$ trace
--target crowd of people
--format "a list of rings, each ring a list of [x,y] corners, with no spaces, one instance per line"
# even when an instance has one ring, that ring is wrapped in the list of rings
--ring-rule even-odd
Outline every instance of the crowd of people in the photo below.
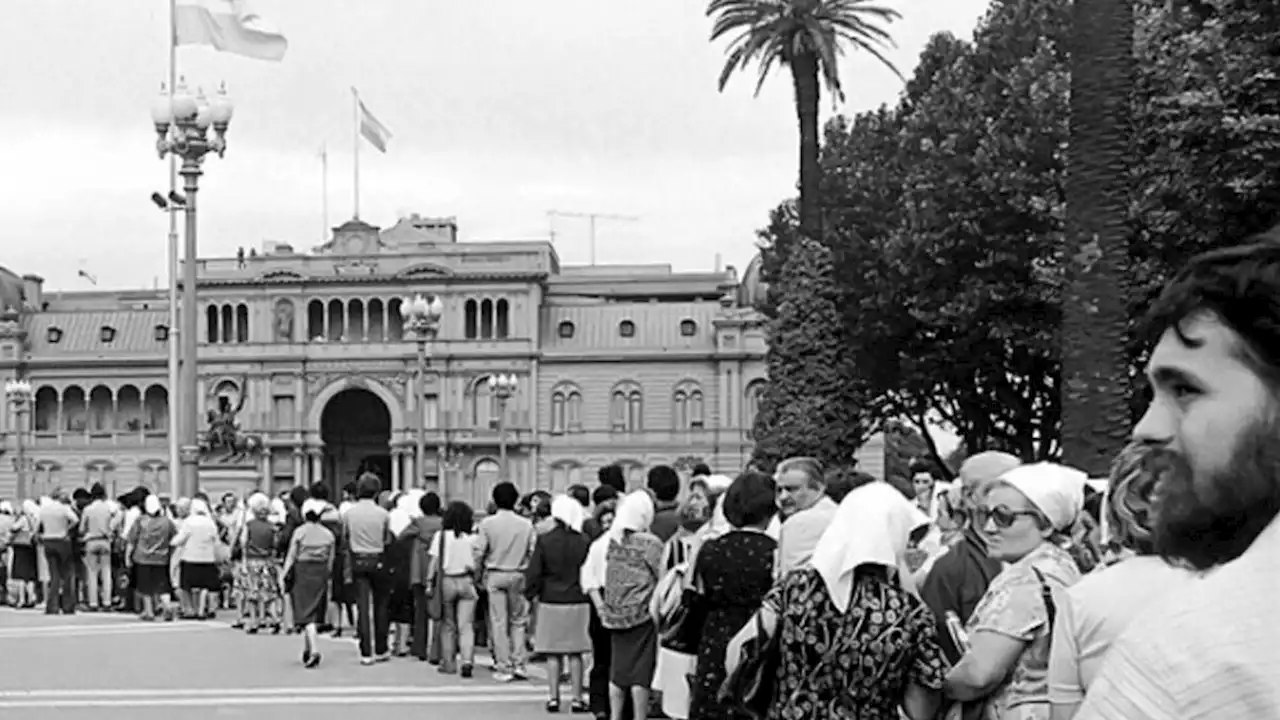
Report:
[[[477,644],[490,648],[492,680],[526,680],[534,657],[547,661],[548,709],[628,720],[659,714],[678,720],[876,720],[1139,720],[1280,718],[1280,629],[1265,606],[1280,588],[1280,477],[1273,456],[1280,414],[1280,236],[1197,258],[1156,300],[1149,324],[1156,343],[1147,365],[1153,399],[1099,493],[1078,469],[988,450],[967,456],[953,482],[941,482],[927,465],[917,468],[910,491],[806,457],[788,458],[768,474],[748,469],[731,478],[698,466],[687,481],[671,466],[651,467],[644,488],[628,488],[618,465],[601,468],[597,488],[576,485],[555,496],[499,483],[485,512],[423,492],[387,493],[377,476],[363,474],[336,504],[324,484],[294,489],[284,497],[224,498],[215,510],[203,495],[170,503],[141,489],[110,502],[101,486],[13,506],[0,502],[0,549],[7,555],[7,603],[52,613],[123,608],[148,619],[207,618],[220,606],[234,606],[244,632],[300,632],[305,666],[321,664],[318,633],[353,629],[364,665],[409,655],[436,665],[440,673],[474,677]]]

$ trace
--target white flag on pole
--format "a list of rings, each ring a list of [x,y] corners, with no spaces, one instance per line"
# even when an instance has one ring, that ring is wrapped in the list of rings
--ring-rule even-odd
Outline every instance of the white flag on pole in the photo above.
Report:
[[[220,51],[260,60],[279,61],[283,59],[288,46],[286,37],[250,8],[248,0],[174,0],[175,45],[206,45]]]
[[[387,150],[387,144],[392,135],[385,125],[375,118],[356,94],[359,114],[359,132],[371,145],[384,154]]]

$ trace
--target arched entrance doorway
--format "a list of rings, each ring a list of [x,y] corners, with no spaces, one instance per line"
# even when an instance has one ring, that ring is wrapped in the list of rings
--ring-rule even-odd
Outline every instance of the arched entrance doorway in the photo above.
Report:
[[[391,416],[384,402],[371,391],[358,388],[348,388],[336,394],[325,405],[320,421],[321,439],[324,445],[323,477],[334,492],[333,497],[338,498],[343,485],[356,479],[361,472],[372,471],[382,478],[384,488],[390,488],[391,464],[389,445],[391,434]]]

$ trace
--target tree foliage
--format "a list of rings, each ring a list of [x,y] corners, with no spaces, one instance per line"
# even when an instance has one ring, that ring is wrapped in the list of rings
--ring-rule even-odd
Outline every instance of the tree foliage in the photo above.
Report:
[[[756,441],[753,464],[768,470],[788,456],[804,455],[818,458],[831,467],[847,465],[864,439],[865,422],[861,388],[843,338],[843,322],[829,249],[799,234],[791,238],[792,248],[779,276],[779,284],[796,290],[783,295],[769,329],[770,344],[767,359],[769,381],[761,397],[754,429]]]
[[[835,282],[818,285],[823,302],[808,300],[809,286],[797,264],[812,260],[772,256],[768,248],[798,235],[794,202],[780,204],[760,234],[770,286],[769,307],[773,345],[790,344],[770,357],[770,377],[789,387],[766,396],[756,433],[763,457],[792,454],[801,448],[845,446],[888,419],[900,419],[920,430],[940,420],[962,437],[962,454],[996,448],[1030,459],[1057,458],[1061,440],[1060,333],[1066,266],[1064,228],[1068,105],[1070,0],[995,0],[969,42],[941,33],[930,40],[897,105],[832,120],[824,131],[821,192],[826,255],[808,247],[804,254],[834,266]],[[1190,255],[1271,226],[1280,209],[1280,54],[1280,16],[1263,0],[1202,0],[1171,14],[1164,0],[1140,0],[1136,53],[1139,70],[1133,101],[1136,144],[1130,242],[1132,318],[1139,316],[1152,294]],[[796,390],[797,363],[808,356],[815,386],[847,388],[841,398]],[[844,327],[799,322],[798,307],[838,307]],[[816,416],[856,417],[858,430],[834,439],[839,430],[817,427]],[[1142,344],[1130,328],[1134,376],[1142,361]],[[923,435],[928,454],[941,461],[928,433]],[[1141,395],[1134,392],[1133,411],[1141,411]]]

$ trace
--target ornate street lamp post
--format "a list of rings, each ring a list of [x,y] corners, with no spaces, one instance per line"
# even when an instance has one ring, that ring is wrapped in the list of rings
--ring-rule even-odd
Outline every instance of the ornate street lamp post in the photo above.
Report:
[[[182,160],[179,172],[184,180],[184,197],[176,198],[185,208],[185,234],[180,325],[181,342],[179,388],[170,388],[170,392],[179,392],[180,420],[178,424],[180,443],[181,479],[180,492],[189,498],[197,491],[199,460],[199,394],[197,360],[198,346],[197,268],[198,260],[196,197],[202,162],[207,154],[215,153],[222,158],[226,149],[225,137],[234,109],[224,85],[210,102],[200,90],[193,97],[182,80],[171,94],[163,92],[152,108],[151,114],[158,137],[156,148],[161,159],[171,154]],[[207,136],[211,126],[214,136]]]
[[[417,487],[424,477],[426,436],[424,399],[425,395],[426,373],[428,369],[428,343],[433,342],[438,333],[439,322],[443,312],[443,304],[437,296],[428,297],[418,294],[411,299],[406,298],[401,301],[400,310],[406,335],[417,342],[417,359],[418,363],[415,384],[416,443],[415,470],[417,480],[412,487]],[[437,469],[438,476],[443,479],[442,471]],[[442,495],[446,489],[442,485],[441,489]]]
[[[508,401],[515,392],[518,386],[518,380],[514,374],[500,374],[489,376],[488,385],[491,392],[498,400],[498,436],[500,459],[501,478],[504,482],[509,480],[509,472],[507,454],[506,419]]]
[[[27,498],[27,463],[25,453],[26,418],[33,396],[32,384],[25,380],[13,380],[5,383],[4,392],[6,399],[14,409],[15,423],[15,436],[16,451],[14,461],[17,480],[16,496],[19,500]]]

